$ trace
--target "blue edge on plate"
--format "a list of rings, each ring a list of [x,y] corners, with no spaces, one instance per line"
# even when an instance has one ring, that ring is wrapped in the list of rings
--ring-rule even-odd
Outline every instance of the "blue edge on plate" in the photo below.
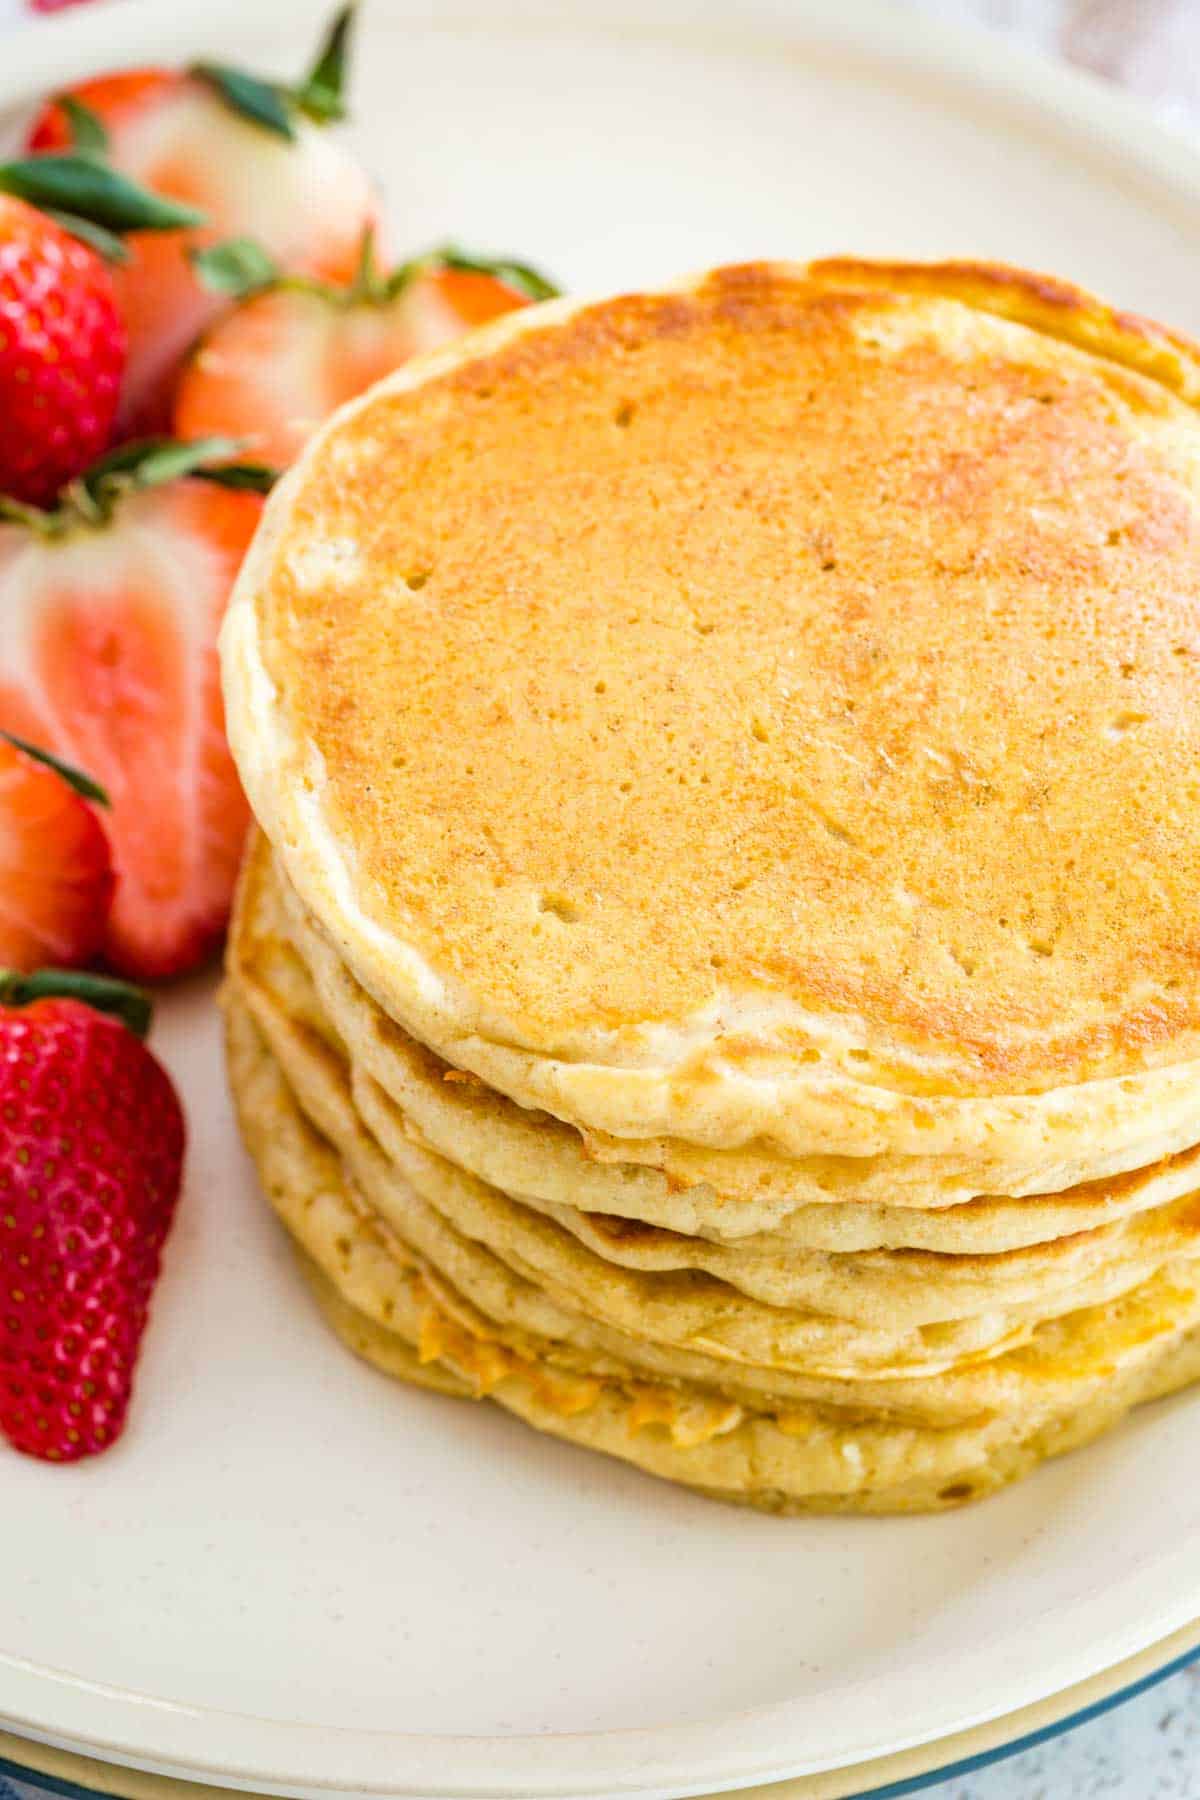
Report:
[[[920,1775],[860,1793],[854,1800],[893,1800],[925,1790],[939,1782],[961,1778],[1062,1735],[1118,1707],[1200,1659],[1200,1646],[1179,1656],[1124,1689],[1057,1722],[1027,1734],[1007,1744]],[[10,1784],[17,1780],[66,1800],[117,1800],[105,1790],[42,1774],[0,1756],[0,1800],[20,1800]],[[198,1796],[204,1792],[200,1784],[196,1783]]]

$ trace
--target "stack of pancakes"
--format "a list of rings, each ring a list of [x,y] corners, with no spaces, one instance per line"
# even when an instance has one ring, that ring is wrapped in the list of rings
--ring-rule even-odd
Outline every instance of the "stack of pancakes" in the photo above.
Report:
[[[333,1328],[380,1369],[460,1395],[488,1396],[538,1427],[722,1497],[776,1510],[896,1511],[950,1505],[996,1488],[1200,1371],[1200,350],[1049,280],[989,267],[834,264],[733,267],[665,292],[531,309],[402,371],[334,418],[270,501],[222,639],[230,737],[261,829],[249,849],[231,942],[226,996],[231,1077],[248,1145]]]

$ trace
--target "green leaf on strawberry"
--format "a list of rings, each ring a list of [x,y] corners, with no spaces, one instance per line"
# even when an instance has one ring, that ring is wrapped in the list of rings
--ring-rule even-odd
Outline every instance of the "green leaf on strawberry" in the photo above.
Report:
[[[170,230],[204,222],[199,210],[176,203],[126,177],[105,160],[109,144],[108,131],[97,113],[74,96],[66,93],[57,102],[71,132],[71,150],[28,156],[0,165],[0,189],[32,204],[110,263],[123,264],[130,260],[119,233],[137,230]]]
[[[119,266],[129,262],[129,253],[120,236],[93,221],[65,211],[43,207],[41,210],[64,230],[94,251],[107,263]]]
[[[233,491],[244,491],[265,495],[270,492],[279,478],[281,471],[264,463],[244,462],[217,463],[193,471],[196,478]]]
[[[128,487],[140,490],[161,486],[202,470],[216,461],[234,458],[242,446],[240,440],[222,436],[213,436],[187,442],[160,437],[137,440],[119,446],[93,465],[80,479],[92,497],[99,503]]]
[[[144,1038],[149,1030],[153,1004],[144,989],[120,979],[89,971],[49,968],[29,973],[0,969],[0,1007],[23,1007],[48,998],[69,998],[77,1000],[104,1014],[116,1017],[138,1038]]]
[[[318,294],[331,302],[347,306],[372,303],[386,305],[419,278],[446,269],[487,276],[534,302],[560,296],[562,290],[548,277],[529,264],[508,256],[493,257],[467,251],[457,244],[440,245],[397,266],[386,276],[376,267],[374,231],[370,227],[363,233],[355,274],[348,284],[340,285],[285,271],[256,240],[242,235],[189,251],[190,262],[201,280],[210,290],[240,300],[274,289],[286,288]]]
[[[109,148],[109,134],[99,115],[90,107],[71,93],[65,93],[58,97],[58,103],[68,123],[73,146],[80,154],[105,155]]]
[[[491,276],[536,302],[558,297],[562,289],[531,265],[508,257],[482,257],[453,244],[446,244],[429,253],[428,260],[447,268]]]
[[[349,4],[337,14],[306,77],[293,88],[224,63],[206,60],[192,64],[191,75],[207,83],[235,113],[254,124],[290,142],[296,138],[295,115],[300,114],[321,126],[345,118],[344,89],[355,8]]]
[[[284,276],[281,268],[264,248],[254,239],[242,235],[190,251],[189,256],[192,266],[204,285],[214,292],[240,299],[275,285]]]
[[[191,74],[210,85],[231,109],[247,120],[289,141],[296,138],[286,91],[280,86],[224,64],[206,61],[193,64]]]
[[[122,495],[162,487],[188,477],[199,478],[227,488],[266,494],[278,479],[278,471],[260,462],[237,460],[246,440],[220,435],[211,435],[185,441],[160,436],[131,441],[112,449],[66,486],[54,507],[43,509],[18,502],[0,494],[0,520],[20,524],[47,538],[59,538],[80,527],[103,527],[111,521]]]
[[[7,192],[43,210],[84,219],[111,232],[162,231],[202,225],[206,216],[196,208],[150,191],[88,153],[71,152],[38,154],[0,163],[0,192]]]
[[[355,6],[351,4],[346,6],[337,14],[306,78],[293,92],[295,103],[306,116],[321,124],[343,120],[346,115],[344,95],[350,38],[355,16]]]
[[[58,775],[79,795],[95,804],[107,808],[111,804],[106,790],[89,776],[47,750],[33,744],[11,732],[0,730],[0,738],[36,761],[51,769]]]
[[[244,440],[215,435],[184,442],[164,437],[139,440],[116,448],[81,478],[90,495],[101,507],[110,506],[121,491],[132,488],[142,492],[194,475],[228,487],[265,493],[273,486],[279,472],[257,463],[235,461],[244,445]]]

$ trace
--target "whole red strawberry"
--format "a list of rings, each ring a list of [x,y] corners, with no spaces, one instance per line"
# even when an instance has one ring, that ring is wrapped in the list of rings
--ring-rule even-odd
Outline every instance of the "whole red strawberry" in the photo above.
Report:
[[[51,1461],[74,1461],[109,1448],[124,1428],[141,1339],[180,1185],[185,1132],[179,1102],[165,1070],[122,1019],[96,1009],[96,1004],[127,1006],[138,1024],[136,992],[102,978],[49,972],[38,977],[0,976],[0,1429],[17,1451]]]
[[[0,491],[26,503],[43,504],[105,449],[111,434],[126,356],[126,338],[109,269],[98,255],[35,207],[0,193]]]

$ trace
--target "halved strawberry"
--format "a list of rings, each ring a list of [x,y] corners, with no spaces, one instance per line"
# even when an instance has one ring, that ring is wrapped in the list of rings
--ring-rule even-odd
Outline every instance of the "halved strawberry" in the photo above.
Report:
[[[47,962],[70,967],[84,964],[96,954],[104,940],[114,881],[109,843],[90,800],[103,799],[103,791],[70,770],[40,757],[32,748],[0,735],[0,966],[27,972]]]
[[[122,429],[152,430],[167,419],[175,369],[186,349],[222,306],[195,278],[186,254],[193,245],[240,233],[257,237],[287,267],[336,280],[350,276],[363,230],[376,218],[376,202],[364,170],[323,125],[340,116],[350,13],[339,15],[306,81],[290,90],[219,65],[203,64],[186,71],[151,68],[109,74],[70,89],[71,110],[53,100],[31,127],[27,144],[38,153],[73,143],[82,124],[95,144],[99,137],[112,164],[160,193],[199,208],[208,220],[204,229],[130,240],[131,262],[115,276],[131,344],[121,415]]]
[[[228,595],[261,509],[260,493],[218,484],[196,472],[214,456],[227,458],[234,446],[222,443],[188,448],[158,445],[118,453],[72,489],[67,502],[53,515],[7,508],[11,522],[0,526],[0,726],[71,759],[101,780],[112,802],[105,819],[118,880],[103,949],[116,968],[150,979],[179,973],[201,960],[223,934],[248,814],[224,737],[215,637]],[[232,482],[255,478],[235,469],[212,473]]]
[[[277,467],[289,464],[318,425],[340,405],[419,352],[433,349],[478,325],[557,291],[528,266],[508,261],[486,261],[449,248],[431,253],[384,277],[375,272],[368,235],[354,282],[341,287],[286,276],[253,244],[241,241],[219,246],[196,259],[203,274],[241,302],[202,339],[180,375],[173,426],[181,438],[222,431],[246,440],[256,453]]]
[[[71,1462],[109,1449],[124,1428],[149,1307],[180,1188],[185,1139],[183,1113],[168,1075],[140,1039],[150,1017],[145,995],[102,977],[51,970],[24,977],[0,970],[0,1431],[21,1453],[52,1462]]]

